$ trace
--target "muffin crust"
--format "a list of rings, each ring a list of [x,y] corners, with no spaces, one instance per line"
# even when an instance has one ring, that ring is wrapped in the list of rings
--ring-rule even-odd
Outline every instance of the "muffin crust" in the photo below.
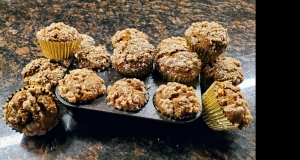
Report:
[[[132,39],[136,39],[139,38],[144,39],[148,41],[149,39],[148,35],[147,35],[141,31],[138,30],[134,28],[126,28],[126,29],[119,31],[118,31],[112,36],[111,40],[113,48],[116,48],[117,46],[120,42],[124,42],[128,41]]]

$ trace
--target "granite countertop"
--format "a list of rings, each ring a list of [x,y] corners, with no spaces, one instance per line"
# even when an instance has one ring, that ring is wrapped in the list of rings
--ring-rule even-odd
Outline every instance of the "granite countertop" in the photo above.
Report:
[[[111,38],[116,31],[128,28],[135,28],[149,35],[151,43],[156,47],[161,40],[173,36],[183,36],[185,31],[193,22],[206,21],[216,21],[228,30],[231,41],[228,50],[221,56],[229,56],[241,61],[245,80],[240,86],[248,103],[253,119],[250,125],[245,130],[231,131],[213,131],[207,127],[201,117],[192,122],[184,124],[175,124],[155,121],[126,116],[79,111],[74,116],[67,108],[63,108],[63,115],[56,127],[43,136],[27,136],[14,131],[0,118],[0,160],[15,159],[27,159],[34,160],[47,159],[64,160],[87,159],[91,160],[98,159],[192,159],[256,159],[256,52],[256,2],[252,0],[226,0],[222,1],[206,0],[125,0],[34,0],[30,1],[8,0],[0,0],[0,106],[4,105],[6,98],[16,90],[24,86],[21,74],[23,67],[34,59],[44,57],[35,37],[35,33],[42,28],[49,25],[53,22],[63,22],[94,38],[96,45],[106,45],[109,52],[112,53],[111,46]],[[0,111],[2,115],[2,106]]]

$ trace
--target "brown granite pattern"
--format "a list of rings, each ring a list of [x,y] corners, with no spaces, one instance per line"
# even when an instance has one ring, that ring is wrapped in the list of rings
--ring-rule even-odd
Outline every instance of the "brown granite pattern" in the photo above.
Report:
[[[252,0],[226,0],[222,1],[206,0],[201,1],[197,0],[78,0],[71,1],[65,0],[34,0],[30,1],[8,0],[0,0],[0,106],[4,105],[6,98],[15,90],[23,86],[21,74],[23,67],[32,60],[44,56],[35,38],[35,34],[38,30],[55,22],[61,21],[74,27],[81,33],[87,34],[94,38],[96,45],[106,45],[110,53],[112,53],[110,39],[116,31],[126,28],[136,28],[149,35],[151,43],[156,47],[161,40],[173,36],[183,36],[185,31],[191,23],[199,21],[215,21],[227,28],[231,39],[230,45],[224,56],[231,56],[241,61],[245,80],[256,78],[256,2]],[[0,123],[0,159],[60,159],[72,160],[83,159],[155,159],[159,160],[166,159],[256,159],[256,91],[255,84],[242,90],[247,100],[254,119],[248,128],[242,131],[215,132],[210,130],[201,119],[185,125],[173,125],[148,121],[142,121],[125,117],[117,117],[113,115],[92,115],[95,113],[81,113],[83,117],[72,117],[67,112],[58,125],[44,136],[29,137],[15,132],[9,128],[1,118]]]

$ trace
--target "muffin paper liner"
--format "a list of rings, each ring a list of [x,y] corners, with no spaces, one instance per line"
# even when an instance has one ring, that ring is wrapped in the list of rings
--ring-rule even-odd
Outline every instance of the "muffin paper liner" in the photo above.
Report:
[[[210,52],[209,50],[198,47],[197,46],[192,44],[190,38],[186,37],[186,41],[190,51],[195,52],[198,54],[199,58],[203,64],[211,62],[218,58],[218,57],[222,54],[227,50],[225,50],[222,52]]]
[[[203,93],[213,84],[214,80],[215,79],[206,78],[204,74],[201,72],[200,74],[200,78],[201,92]]]
[[[238,127],[233,125],[228,119],[218,103],[218,100],[215,94],[214,89],[214,88],[216,81],[207,89],[207,90],[202,96],[203,107],[202,116],[202,117],[204,121],[208,126],[210,128],[215,131],[238,130]]]
[[[154,102],[155,102],[154,98],[155,100],[155,93],[153,96],[153,105],[158,112],[160,114],[166,117],[177,120],[181,120],[190,118],[196,116],[197,114],[201,113],[201,109],[199,112],[199,113],[196,113],[188,115],[182,117],[178,117],[167,114],[163,112],[156,106]]]
[[[56,105],[57,110],[57,114],[56,121],[51,127],[47,128],[47,130],[46,132],[51,130],[53,128],[58,124],[59,120],[62,116],[62,111],[61,113],[60,108],[59,106],[61,105],[57,98],[56,98],[55,94],[54,94],[49,90],[48,90],[43,87],[36,85],[29,85],[22,87],[15,91],[9,96],[7,97],[6,102],[3,107],[3,111],[5,109],[5,105],[10,102],[14,95],[20,91],[26,90],[30,88],[40,88],[43,94],[47,94],[47,95],[51,96]],[[33,135],[25,133],[21,130],[14,128],[6,122],[7,126],[8,124],[10,128],[11,126],[11,129],[19,133],[22,133],[28,136],[35,136],[40,134]],[[4,117],[5,112],[4,114],[2,111],[2,117]]]
[[[38,41],[41,47],[43,53],[45,57],[55,60],[63,60],[71,58],[75,56],[76,51],[77,51],[82,40],[78,40],[71,42],[51,42],[42,40],[37,38]]]

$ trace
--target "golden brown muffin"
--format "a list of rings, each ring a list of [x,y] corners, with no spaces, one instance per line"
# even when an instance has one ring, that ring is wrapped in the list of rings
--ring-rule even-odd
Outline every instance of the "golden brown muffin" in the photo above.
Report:
[[[239,86],[235,86],[229,81],[225,81],[221,82],[215,81],[202,96],[202,99],[204,107],[202,114],[203,119],[208,125],[211,129],[216,130],[234,130],[238,129],[242,130],[246,128],[250,123],[253,118],[248,107],[248,103],[245,98]]]
[[[77,51],[82,39],[82,37],[75,28],[72,27],[63,23],[64,22],[60,22],[56,23],[51,23],[51,25],[46,27],[45,28],[40,30],[36,33],[36,37],[41,47],[44,56],[50,59],[59,60],[68,59],[74,57],[76,51]]]
[[[158,52],[155,58],[155,64],[156,68],[161,76],[168,81],[181,82],[189,82],[193,80],[199,75],[202,63],[198,56],[195,52],[190,52],[187,47],[186,44],[185,39],[180,37],[171,37],[161,41],[157,48]]]
[[[78,51],[87,47],[94,46],[95,44],[95,43],[94,39],[90,36],[86,34],[80,34],[82,38],[82,40],[79,46]]]
[[[106,88],[104,80],[100,77],[93,71],[86,68],[82,68],[84,69],[77,69],[71,70],[69,74],[66,75],[63,79],[59,80],[58,88],[58,92],[61,97],[67,101],[71,103],[82,103],[89,102],[94,100],[101,95],[105,94],[106,90]]]
[[[87,47],[82,49],[77,52],[77,57],[78,67],[81,68],[86,68],[91,69],[95,71],[101,71],[106,69],[110,67],[111,63],[111,55],[107,52],[106,47],[107,46],[96,46],[98,47],[93,46],[89,46]]]
[[[244,81],[244,77],[240,61],[237,60],[231,57],[218,57],[217,59],[211,62],[206,64],[203,67],[202,71],[201,82],[206,89],[215,81],[231,81],[233,85],[238,85]]]
[[[111,40],[113,48],[116,48],[119,43],[121,42],[125,42],[130,40],[133,39],[141,38],[146,40],[149,41],[149,39],[148,35],[147,35],[141,31],[138,30],[134,28],[126,28],[126,29],[119,31],[118,31],[112,36]]]
[[[195,115],[200,112],[201,112],[202,108],[202,106],[197,96],[193,87],[189,87],[183,84],[182,84],[175,82],[167,82],[169,83],[160,85],[158,89],[157,89],[153,98],[153,102],[156,109],[164,115],[173,118],[177,119],[177,118],[181,119],[190,117]]]
[[[121,73],[126,76],[135,77],[141,77],[148,74],[149,73],[153,70],[153,63],[154,57],[156,53],[156,50],[153,45],[148,42],[147,40],[143,39],[132,39],[125,42],[123,42],[115,48],[111,58],[112,65]]]
[[[9,98],[3,107],[3,119],[10,127],[18,132],[23,133],[28,136],[43,135],[50,130],[57,124],[58,120],[58,110],[56,102],[55,97],[51,92],[41,87],[33,87],[27,86],[17,91]]]
[[[185,32],[185,37],[187,44],[189,47],[190,51],[196,52],[203,63],[207,63],[212,61],[214,60],[226,51],[229,45],[230,41],[227,30],[219,24],[215,22],[210,22],[204,21],[202,22],[198,22],[192,23],[192,24]]]
[[[44,58],[39,58],[32,61],[25,66],[22,71],[21,74],[23,78],[23,81],[25,85],[36,85],[44,87],[49,90],[53,89],[58,83],[59,80],[62,79],[67,69],[67,68],[58,63],[52,62],[48,59]]]
[[[107,105],[108,105],[120,110],[132,111],[137,110],[144,106],[147,103],[148,99],[148,95],[144,82],[139,80],[140,79],[132,78],[124,78],[117,81],[112,85],[109,85],[107,89],[107,95],[106,99],[107,101]]]

